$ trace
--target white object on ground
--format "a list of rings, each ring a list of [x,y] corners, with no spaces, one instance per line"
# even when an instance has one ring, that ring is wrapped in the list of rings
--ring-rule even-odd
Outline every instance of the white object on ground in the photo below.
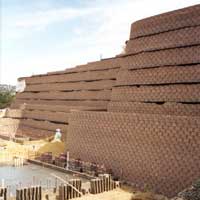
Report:
[[[61,130],[60,129],[56,129],[56,132],[54,137],[54,141],[61,141],[62,133],[61,135]]]

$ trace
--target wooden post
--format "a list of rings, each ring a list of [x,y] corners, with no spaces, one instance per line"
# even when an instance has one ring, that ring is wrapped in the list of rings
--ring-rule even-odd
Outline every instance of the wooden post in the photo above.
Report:
[[[37,199],[38,195],[38,188],[36,187],[34,187],[35,191],[35,200],[39,200]]]
[[[65,200],[68,200],[68,188],[65,184],[64,189],[64,196]]]
[[[99,179],[99,183],[100,193],[104,192],[103,189],[103,180],[101,179]]]
[[[27,197],[27,188],[24,188],[23,191],[23,196],[24,200],[28,200]]]
[[[82,181],[79,179],[77,179],[77,189],[80,191],[82,191]],[[78,192],[78,197],[82,197],[81,196]]]
[[[16,200],[19,200],[19,190],[16,190]]]
[[[42,200],[42,188],[41,186],[38,186],[29,188],[17,189],[16,191],[16,200]]]
[[[34,197],[35,196],[34,193],[35,192],[34,187],[31,187],[30,189],[32,200],[35,200]]]
[[[105,174],[105,175],[107,179],[107,183],[108,191],[112,190],[111,189],[111,175],[109,174]]]
[[[100,184],[100,179],[96,179],[96,192],[97,194],[100,193],[100,186],[99,188]]]
[[[59,188],[59,192],[60,200],[67,200],[73,198],[80,197],[81,195],[81,185],[82,183],[80,179],[71,179],[69,182],[69,184],[60,186]]]
[[[0,188],[0,197],[3,197],[3,200],[7,200],[7,188]]]
[[[95,179],[92,179],[90,182],[90,186],[91,192],[90,190],[91,194],[95,194]]]
[[[18,189],[16,191],[16,200],[23,200],[22,194],[22,190]]]
[[[111,175],[109,174],[100,174],[99,177],[99,181],[97,181],[98,186],[97,189],[99,193],[112,190],[118,187],[120,187],[120,182],[118,181],[113,181]],[[93,193],[94,189],[94,184],[92,180],[91,185],[91,190]],[[97,178],[96,180],[98,180]]]
[[[38,186],[39,192],[39,197],[38,195],[39,200],[42,200],[42,187],[40,186]]]
[[[82,192],[81,191],[81,183],[82,183],[80,179],[71,179],[69,182],[73,187],[77,189],[78,190],[76,190],[72,188],[71,192],[72,198],[79,197],[81,196],[79,192],[78,191]]]
[[[59,186],[59,200],[64,200],[64,194],[63,185]]]
[[[105,191],[104,187],[104,183],[103,176],[105,175],[99,174],[99,177],[101,181],[100,180],[101,187],[101,191],[104,192]]]
[[[72,198],[75,198],[76,197],[76,193],[77,193],[73,188],[72,191]],[[72,180],[72,185],[76,188],[77,188],[76,185],[76,180]]]
[[[50,174],[55,177],[56,177],[63,182],[68,186],[71,186],[69,188],[71,193],[71,189],[72,189],[76,191],[81,195],[79,196],[82,196],[82,192],[78,190],[78,189],[66,181],[58,176],[54,174]]]
[[[78,189],[77,184],[77,180],[76,178],[73,182],[73,186]],[[78,195],[77,191],[74,190],[73,194],[74,192],[74,197],[73,195],[74,198],[78,197]]]
[[[27,188],[27,199],[30,200],[31,198],[31,192],[30,188]]]

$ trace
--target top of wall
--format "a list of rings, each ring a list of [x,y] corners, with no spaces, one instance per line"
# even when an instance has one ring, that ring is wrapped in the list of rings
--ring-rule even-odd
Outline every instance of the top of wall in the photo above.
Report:
[[[99,71],[111,69],[115,69],[120,67],[119,60],[120,59],[116,57],[112,57],[112,58],[103,59],[99,61],[90,62],[86,64],[80,65],[78,65],[72,68],[68,68],[64,70],[51,72],[47,72],[46,74],[41,74],[35,75],[28,77],[22,77],[18,78],[18,81],[24,80],[24,79],[32,77],[38,77],[47,76],[63,74],[67,74],[83,72],[92,71]]]
[[[173,30],[191,26],[200,25],[200,15],[199,17],[200,9],[200,4],[197,4],[197,5],[177,10],[158,15],[147,18],[134,22],[131,26],[130,40],[131,39],[133,39],[146,36],[160,33]]]

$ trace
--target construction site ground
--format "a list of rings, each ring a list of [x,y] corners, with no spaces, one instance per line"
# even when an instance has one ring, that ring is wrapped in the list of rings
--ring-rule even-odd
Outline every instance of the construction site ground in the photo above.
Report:
[[[0,149],[1,147],[0,156],[0,163],[1,163],[3,159],[7,158],[8,162],[15,156],[20,156],[26,158],[31,158],[42,153],[47,152],[52,152],[54,156],[56,156],[63,152],[64,152],[64,144],[61,142],[55,142],[44,140],[30,141],[26,141],[22,144],[11,141],[6,140],[4,139],[0,139]],[[99,194],[94,195],[90,194],[85,195],[82,197],[77,199],[90,200],[123,200],[167,200],[167,198],[163,196],[159,195],[155,195],[152,193],[148,193],[135,192],[131,187],[127,187],[123,186],[123,188],[119,188],[112,191],[106,192]],[[56,199],[56,198],[55,194],[49,194],[51,200],[52,199]],[[45,192],[44,194],[44,200],[45,198]]]

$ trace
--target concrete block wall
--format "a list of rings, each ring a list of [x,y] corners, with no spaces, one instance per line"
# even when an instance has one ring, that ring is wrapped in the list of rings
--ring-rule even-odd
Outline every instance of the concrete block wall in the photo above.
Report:
[[[126,49],[125,54],[121,55],[120,63],[121,67],[117,77],[116,83],[112,90],[111,101],[108,106],[109,112],[129,112],[136,113],[182,115],[199,115],[200,95],[200,56],[199,52],[200,48],[200,26],[199,22],[200,16],[200,6],[196,5],[191,7],[163,14],[138,21],[132,24],[131,29],[130,38],[126,43]]]
[[[200,5],[191,7],[145,19],[132,24],[130,39],[127,43],[125,54],[119,55],[121,68],[117,76],[117,80],[115,85],[112,89],[111,100],[108,105],[108,112],[74,112],[69,119],[69,124],[67,146],[72,157],[100,164],[104,164],[107,168],[112,169],[114,174],[122,179],[133,183],[140,188],[147,184],[157,192],[164,194],[170,197],[187,187],[194,181],[200,177],[200,153],[199,149],[200,135],[200,111],[200,75],[199,71],[200,63],[200,40],[199,33]]]
[[[6,139],[9,138],[14,137],[15,134],[19,126],[19,121],[18,119],[6,118],[0,118],[0,133],[1,137],[5,137]]]
[[[97,163],[98,164],[104,164],[107,169],[112,169],[113,173],[122,180],[130,181],[140,188],[146,184],[152,188],[156,192],[164,194],[168,196],[172,196],[186,187],[191,185],[192,182],[200,177],[200,154],[199,150],[200,140],[200,117],[162,115],[104,112],[73,112],[70,118],[69,133],[67,143],[67,147],[70,151],[70,156],[74,158]]]
[[[111,97],[111,90],[115,83],[117,74],[119,70],[119,58],[112,58],[85,64],[87,65],[81,65],[74,68],[56,72],[52,72],[42,75],[37,75],[30,77],[21,78],[18,80],[25,80],[26,86],[24,92],[17,94],[15,102],[11,105],[11,109],[8,109],[6,113],[5,118],[15,119],[19,120],[18,128],[13,135],[29,137],[36,139],[54,136],[56,128],[60,128],[66,139],[68,123],[68,121],[71,110],[85,110],[106,111],[108,103]]]
[[[132,24],[130,38],[127,42],[126,53],[115,58],[95,62],[56,72],[50,72],[44,75],[33,76],[25,78],[27,86],[24,92],[17,94],[16,100],[6,115],[7,119],[19,120],[19,127],[16,134],[39,138],[54,135],[54,130],[58,125],[67,135],[66,145],[71,157],[80,159],[87,162],[95,162],[113,170],[114,175],[133,183],[139,188],[146,184],[153,188],[156,192],[172,196],[186,187],[200,177],[200,153],[199,149],[200,143],[200,55],[200,5],[190,7],[141,20]]]

